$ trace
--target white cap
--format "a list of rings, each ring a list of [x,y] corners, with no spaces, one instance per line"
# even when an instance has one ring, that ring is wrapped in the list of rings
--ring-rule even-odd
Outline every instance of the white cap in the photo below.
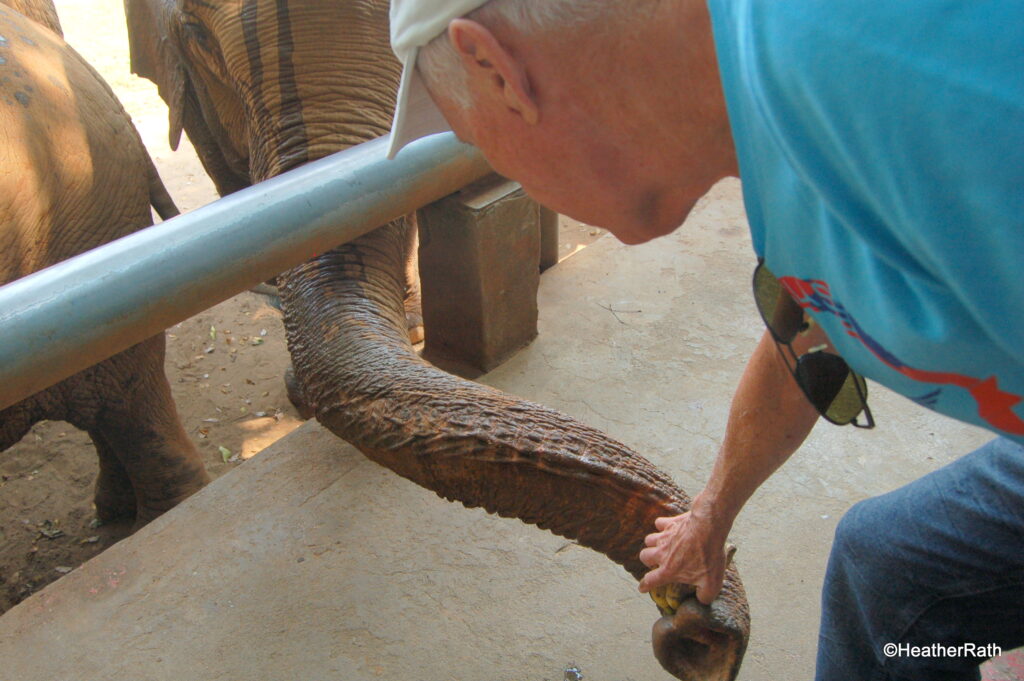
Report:
[[[431,99],[425,85],[416,68],[418,50],[446,30],[450,21],[466,14],[484,4],[488,0],[391,0],[390,13],[390,27],[392,48],[402,65],[403,69],[389,142],[388,159],[392,158],[404,146],[421,137],[450,130],[450,126]]]

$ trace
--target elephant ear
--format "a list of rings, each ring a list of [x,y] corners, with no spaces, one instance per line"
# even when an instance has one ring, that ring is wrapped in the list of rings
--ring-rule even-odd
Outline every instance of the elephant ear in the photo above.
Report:
[[[125,0],[125,13],[128,29],[131,72],[156,83],[160,95],[169,107],[169,143],[172,150],[177,150],[184,124],[184,115],[187,81],[187,74],[181,48],[177,6],[173,0]]]

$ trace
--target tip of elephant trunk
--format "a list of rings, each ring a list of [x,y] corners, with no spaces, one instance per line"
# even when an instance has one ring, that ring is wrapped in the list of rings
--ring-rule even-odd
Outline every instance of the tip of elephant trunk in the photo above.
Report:
[[[664,669],[675,677],[684,681],[733,681],[738,673],[747,642],[745,632],[734,629],[718,621],[711,608],[700,603],[694,598],[689,598],[681,604],[673,615],[663,616],[654,623],[652,634],[652,642],[654,655]]]

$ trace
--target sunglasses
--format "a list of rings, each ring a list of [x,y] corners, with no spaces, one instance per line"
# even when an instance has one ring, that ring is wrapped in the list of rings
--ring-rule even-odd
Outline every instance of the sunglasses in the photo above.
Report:
[[[847,363],[840,356],[815,348],[798,356],[791,345],[798,334],[809,329],[812,322],[782,284],[760,260],[754,272],[753,290],[757,308],[795,380],[809,401],[826,420],[837,425],[851,424],[861,428],[873,428],[875,424],[867,402],[867,385],[864,378],[851,370]],[[864,422],[858,422],[857,417],[863,412]]]

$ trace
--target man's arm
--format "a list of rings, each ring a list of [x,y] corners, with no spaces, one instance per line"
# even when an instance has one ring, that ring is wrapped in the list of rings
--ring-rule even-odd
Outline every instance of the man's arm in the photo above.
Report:
[[[657,532],[648,536],[639,559],[651,569],[638,585],[642,593],[671,582],[696,586],[698,600],[709,605],[721,589],[725,566],[725,542],[734,520],[742,507],[758,487],[802,444],[818,418],[818,413],[803,394],[776,348],[770,333],[766,332],[749,360],[731,405],[724,441],[707,484],[694,500],[689,512],[679,516],[656,519]],[[808,347],[828,340],[820,328],[815,325],[793,343],[798,354]]]

